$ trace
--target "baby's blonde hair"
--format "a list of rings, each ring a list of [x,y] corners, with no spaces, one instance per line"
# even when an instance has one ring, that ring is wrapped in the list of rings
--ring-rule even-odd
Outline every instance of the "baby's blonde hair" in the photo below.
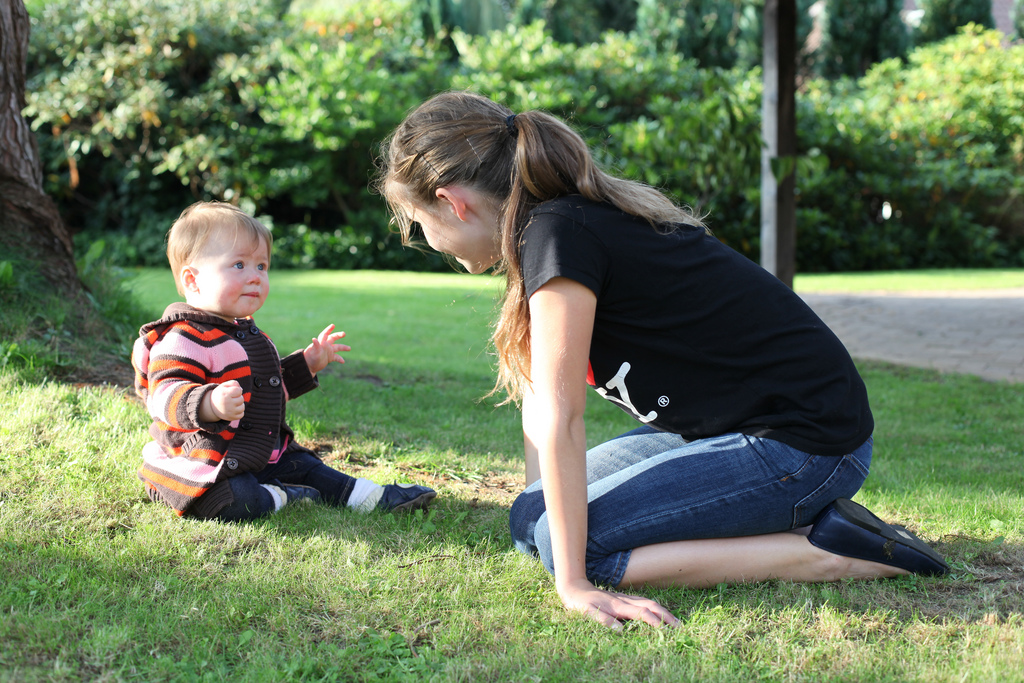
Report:
[[[184,210],[173,224],[167,236],[167,254],[179,294],[185,296],[180,279],[181,269],[192,261],[205,247],[213,235],[222,230],[229,228],[234,230],[236,235],[247,237],[255,246],[261,240],[266,242],[269,257],[273,241],[271,231],[265,225],[234,205],[221,202],[197,202]]]

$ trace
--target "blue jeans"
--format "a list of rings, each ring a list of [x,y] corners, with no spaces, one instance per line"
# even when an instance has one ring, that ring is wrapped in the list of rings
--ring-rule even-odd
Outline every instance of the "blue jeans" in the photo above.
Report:
[[[670,541],[747,536],[784,531],[809,524],[822,509],[837,498],[853,497],[868,475],[872,450],[872,438],[852,453],[842,457],[810,455],[774,440],[734,434],[688,442],[678,435],[641,427],[589,450],[587,454],[588,513],[587,576],[594,583],[616,586],[621,582],[633,548]],[[513,541],[519,550],[539,556],[550,573],[554,572],[550,536],[541,483],[537,480],[516,499],[509,515]]]

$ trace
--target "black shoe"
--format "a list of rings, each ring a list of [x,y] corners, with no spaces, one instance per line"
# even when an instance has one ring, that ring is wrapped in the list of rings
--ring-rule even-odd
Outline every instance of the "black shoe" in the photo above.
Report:
[[[864,507],[847,499],[838,499],[820,512],[813,523],[808,539],[815,546],[832,553],[880,563],[901,568],[920,575],[943,575],[949,571],[949,567],[942,557],[922,540],[904,528],[887,524]]]
[[[377,510],[390,511],[402,511],[420,509],[425,509],[436,496],[436,492],[428,487],[410,484],[392,484],[383,486],[383,491],[376,505]]]
[[[320,492],[316,489],[308,486],[287,484],[277,484],[285,493],[287,497],[287,503],[291,504],[298,501],[308,500],[313,501],[319,500],[321,496]]]

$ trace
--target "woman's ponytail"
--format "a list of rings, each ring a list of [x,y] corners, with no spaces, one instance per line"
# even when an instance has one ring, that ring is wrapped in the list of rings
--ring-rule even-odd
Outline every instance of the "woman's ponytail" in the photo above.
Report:
[[[492,394],[505,389],[511,402],[520,400],[530,374],[530,319],[519,255],[519,243],[530,212],[542,202],[577,193],[591,200],[613,204],[622,211],[648,220],[653,226],[668,229],[677,224],[701,225],[693,214],[648,185],[613,177],[599,169],[583,138],[561,120],[537,110],[516,113],[484,97],[469,92],[448,92],[435,96],[410,113],[383,147],[382,162],[376,185],[389,204],[405,244],[412,239],[412,216],[406,214],[406,207],[432,208],[437,202],[436,189],[460,184],[489,196],[500,209],[501,258],[496,270],[506,276],[506,290],[493,338],[499,360],[498,379]]]

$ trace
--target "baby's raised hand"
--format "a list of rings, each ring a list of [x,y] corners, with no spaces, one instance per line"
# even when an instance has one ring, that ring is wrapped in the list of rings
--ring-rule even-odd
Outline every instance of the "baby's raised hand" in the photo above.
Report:
[[[345,332],[333,332],[335,326],[331,323],[317,337],[313,339],[311,344],[304,349],[303,354],[311,373],[315,375],[328,366],[330,362],[344,363],[344,360],[338,353],[350,351],[351,347],[336,342],[345,336]]]
[[[241,384],[234,380],[229,380],[219,385],[207,394],[210,404],[210,408],[216,419],[231,421],[240,419],[244,416],[245,408]]]

